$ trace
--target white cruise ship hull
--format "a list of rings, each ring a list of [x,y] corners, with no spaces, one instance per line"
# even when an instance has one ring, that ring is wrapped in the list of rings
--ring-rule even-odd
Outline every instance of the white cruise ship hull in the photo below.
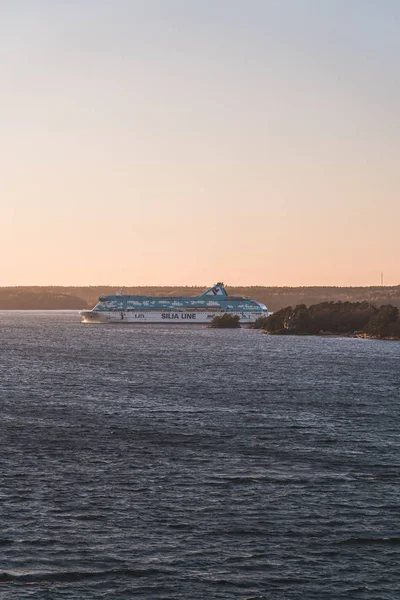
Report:
[[[221,311],[171,311],[167,312],[157,311],[93,311],[83,311],[80,313],[84,323],[92,323],[145,324],[165,324],[169,325],[178,324],[200,324],[198,325],[210,324],[214,316],[220,316],[225,313]],[[261,311],[252,313],[230,311],[228,314],[239,316],[241,325],[254,323],[256,319],[266,314]]]

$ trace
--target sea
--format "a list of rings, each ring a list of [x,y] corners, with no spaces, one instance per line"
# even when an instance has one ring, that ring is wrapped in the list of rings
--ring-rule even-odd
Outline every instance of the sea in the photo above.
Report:
[[[9,312],[0,312],[0,600],[51,599],[317,600],[350,599],[399,600],[400,588],[400,342],[324,337],[272,337],[251,329],[220,330],[188,325],[82,325],[77,312]]]

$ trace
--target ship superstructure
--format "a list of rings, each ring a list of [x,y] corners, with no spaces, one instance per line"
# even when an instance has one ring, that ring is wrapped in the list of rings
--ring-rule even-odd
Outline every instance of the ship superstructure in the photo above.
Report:
[[[223,283],[218,283],[199,296],[195,297],[164,297],[125,295],[119,294],[111,296],[100,296],[97,304],[91,311],[82,311],[83,322],[88,323],[158,323],[168,324],[181,323],[202,324],[209,323],[214,316],[225,314],[238,315],[242,324],[251,324],[259,317],[269,315],[268,310],[264,304],[242,296],[228,296]]]

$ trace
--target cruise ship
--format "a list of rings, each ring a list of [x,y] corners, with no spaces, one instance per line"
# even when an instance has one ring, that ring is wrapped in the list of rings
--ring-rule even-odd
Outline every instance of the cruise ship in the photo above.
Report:
[[[252,324],[258,318],[269,314],[267,307],[263,304],[245,297],[228,295],[223,283],[218,283],[199,296],[193,297],[164,297],[125,295],[119,294],[111,296],[100,296],[97,304],[92,310],[80,312],[84,323],[130,323],[180,324],[205,324],[210,323],[214,316],[219,316],[226,314],[240,316],[240,324]]]

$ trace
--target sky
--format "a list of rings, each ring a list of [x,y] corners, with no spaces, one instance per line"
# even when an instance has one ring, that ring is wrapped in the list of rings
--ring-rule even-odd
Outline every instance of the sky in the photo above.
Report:
[[[222,280],[228,285],[379,285],[383,270],[385,285],[400,285],[400,2],[396,0],[68,0],[2,0],[0,28],[0,285],[208,285]]]

